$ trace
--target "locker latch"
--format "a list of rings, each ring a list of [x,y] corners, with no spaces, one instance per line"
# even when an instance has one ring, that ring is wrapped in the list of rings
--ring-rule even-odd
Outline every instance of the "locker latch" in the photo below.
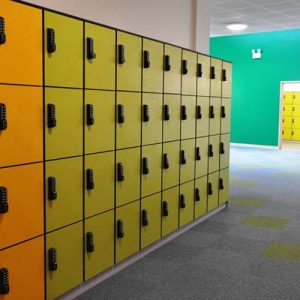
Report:
[[[224,144],[222,141],[220,144],[220,154],[225,154],[225,149]]]
[[[221,106],[221,118],[226,118],[226,113],[225,106]]]
[[[143,64],[144,68],[150,68],[150,55],[149,51],[144,51],[143,54]]]
[[[149,174],[148,158],[144,157],[142,159],[142,174],[145,175]]]
[[[196,160],[199,161],[201,160],[201,154],[200,147],[196,147],[196,151],[195,156]]]
[[[56,108],[54,104],[49,104],[51,103],[47,104],[48,118],[48,128],[52,128],[56,127],[57,122],[56,117]]]
[[[180,208],[182,209],[186,207],[185,198],[186,197],[182,194],[180,194]]]
[[[208,151],[209,153],[209,157],[213,157],[214,156],[213,149],[213,145],[211,144],[210,143]]]
[[[185,151],[183,150],[181,150],[180,155],[180,161],[182,165],[185,165],[186,163]]]
[[[226,69],[223,69],[222,72],[222,81],[227,81],[227,78]]]
[[[95,123],[94,116],[94,108],[92,104],[87,104],[86,106],[87,112],[87,116],[86,114],[87,120],[87,126],[90,126],[94,124]]]
[[[7,128],[7,118],[6,109],[6,105],[2,103],[0,103],[0,131],[6,130]]]
[[[187,118],[187,110],[185,105],[182,105],[181,108],[181,120],[186,120]]]
[[[4,44],[6,41],[5,26],[5,19],[2,17],[0,17],[0,44]]]
[[[119,219],[117,222],[117,237],[119,238],[123,238],[124,236],[124,226],[123,221]]]
[[[168,206],[168,202],[167,201],[163,201],[162,206],[162,216],[166,217],[167,216],[169,215]]]
[[[89,253],[91,253],[95,251],[94,240],[94,236],[92,232],[87,232],[86,237],[86,241],[87,245],[86,243],[87,251]]]
[[[118,47],[118,63],[120,64],[124,64],[126,62],[125,57],[125,49],[124,45],[119,44]]]
[[[219,188],[220,190],[224,190],[224,185],[223,180],[221,177],[219,180]]]
[[[197,202],[201,200],[200,194],[200,190],[201,189],[197,188],[195,190],[195,201]]]
[[[197,77],[202,77],[203,74],[202,69],[202,65],[203,64],[199,63],[197,65]]]
[[[58,267],[57,260],[57,252],[55,248],[50,248],[48,251],[48,265],[49,271],[56,271]]]
[[[148,219],[148,215],[147,210],[143,209],[142,212],[142,226],[148,226],[149,222]]]
[[[215,67],[213,66],[211,66],[210,75],[210,79],[215,79],[216,77],[215,71]]]
[[[92,60],[96,58],[96,53],[94,51],[94,39],[88,37],[87,40],[87,58],[88,60]]]
[[[143,122],[149,122],[150,120],[149,110],[149,106],[147,105],[143,105]]]
[[[2,186],[0,188],[0,213],[2,214],[7,213],[9,209],[8,200],[8,195],[7,188]]]
[[[164,71],[170,71],[171,69],[171,64],[170,57],[169,55],[165,55],[164,58]]]
[[[48,177],[48,200],[51,200],[52,201],[57,199],[56,182],[56,178],[54,177]]]
[[[165,153],[163,155],[163,169],[169,169],[169,162],[168,155],[169,154]]]
[[[121,124],[125,123],[125,114],[124,105],[120,104],[119,103],[117,107],[118,109],[118,123]]]
[[[1,268],[0,271],[0,295],[6,295],[8,294],[10,289],[9,286],[9,272],[7,268]]]
[[[212,183],[208,183],[208,195],[213,195],[213,192]]]
[[[87,183],[87,190],[93,190],[95,186],[94,181],[94,173],[92,169],[87,169],[86,172],[87,180],[86,185]]]
[[[55,30],[51,28],[47,28],[47,50],[49,54],[50,52],[50,54],[55,52],[56,51],[55,34]]]
[[[187,64],[188,66],[187,60],[182,60],[182,75],[184,75],[188,74],[188,67]]]
[[[214,106],[210,106],[210,118],[214,118],[215,116],[214,110]]]
[[[117,181],[120,182],[124,181],[125,177],[124,176],[124,167],[122,163],[117,163]]]
[[[170,120],[170,116],[169,107],[168,105],[164,105],[164,119],[165,121]]]
[[[198,119],[202,119],[202,113],[201,106],[199,105],[197,105],[196,110],[196,118]]]

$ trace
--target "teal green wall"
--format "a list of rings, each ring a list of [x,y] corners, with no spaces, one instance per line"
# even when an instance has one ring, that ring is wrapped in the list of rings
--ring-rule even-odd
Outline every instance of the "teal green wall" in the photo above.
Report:
[[[236,143],[255,144],[273,146],[278,146],[278,134],[280,86],[280,81],[300,81],[300,29],[291,30],[229,36],[211,38],[210,45],[210,51],[211,55],[233,62],[233,81],[231,142]],[[262,48],[262,59],[258,60],[252,60],[251,50]]]

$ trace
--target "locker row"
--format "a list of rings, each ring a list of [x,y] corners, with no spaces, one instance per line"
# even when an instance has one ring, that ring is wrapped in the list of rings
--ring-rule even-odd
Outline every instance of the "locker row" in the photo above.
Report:
[[[283,99],[283,104],[286,105],[300,105],[300,92],[284,92]]]
[[[221,97],[231,97],[231,64],[226,62],[174,46],[114,29],[102,26],[63,15],[27,6],[7,0],[2,0],[0,6],[0,10],[6,38],[0,46],[0,55],[2,59],[0,83],[43,85],[42,75],[44,71],[46,86],[115,90],[137,91]],[[26,39],[22,38],[24,26],[26,29]],[[44,34],[44,46],[42,37]]]

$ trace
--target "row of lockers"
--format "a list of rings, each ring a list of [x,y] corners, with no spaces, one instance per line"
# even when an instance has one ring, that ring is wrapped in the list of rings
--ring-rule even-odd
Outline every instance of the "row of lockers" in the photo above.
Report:
[[[286,105],[292,105],[292,104],[296,105],[300,105],[300,92],[284,92],[283,99],[283,104]]]
[[[82,88],[95,89],[137,91],[180,94],[221,97],[231,97],[231,64],[217,59],[160,42],[145,38],[77,19],[27,6],[6,0],[1,0],[0,7],[4,33],[6,37],[0,48],[0,55],[2,59],[0,79],[1,83],[43,85],[42,75],[44,71],[45,86]],[[26,40],[22,37],[26,26]],[[44,51],[44,70],[43,69],[43,47]],[[44,34],[44,48],[42,38]]]
[[[108,211],[85,220],[63,228],[45,235],[46,243],[46,279],[47,299],[52,300],[63,293],[89,279],[151,244],[182,226],[201,216],[227,201],[228,195],[228,168],[220,171],[183,184],[128,204],[117,209]],[[7,249],[0,252],[1,276],[9,279],[0,287],[4,290],[9,289],[10,299],[25,299],[23,294],[30,293],[30,299],[44,299],[44,237],[39,237],[32,240]],[[84,242],[81,240],[84,235]]]
[[[282,138],[285,140],[291,140],[300,141],[300,124],[296,125],[298,126],[297,128],[291,127],[284,127],[282,130]]]

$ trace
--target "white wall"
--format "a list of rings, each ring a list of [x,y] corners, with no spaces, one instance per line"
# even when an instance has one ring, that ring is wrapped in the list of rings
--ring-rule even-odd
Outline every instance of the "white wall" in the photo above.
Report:
[[[28,2],[88,19],[139,34],[202,52],[208,53],[209,35],[209,24],[207,23],[209,7],[209,0],[26,0]]]

